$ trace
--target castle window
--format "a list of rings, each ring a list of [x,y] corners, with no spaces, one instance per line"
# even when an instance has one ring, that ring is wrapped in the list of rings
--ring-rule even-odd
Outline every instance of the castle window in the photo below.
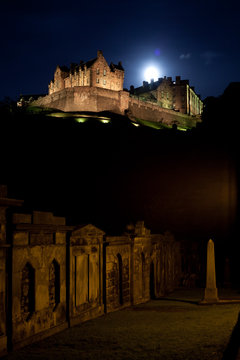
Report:
[[[161,97],[164,98],[164,93],[165,92],[161,91]]]
[[[103,75],[106,76],[106,70],[104,68]]]
[[[168,93],[167,91],[166,98],[168,99],[169,98]]]
[[[104,78],[103,83],[105,86],[106,84],[106,80]]]
[[[100,72],[99,68],[98,67],[96,72],[97,74],[98,76]]]
[[[28,320],[32,314],[35,310],[35,271],[31,264],[27,263],[23,269],[22,271],[21,288],[21,312],[24,319],[24,320]]]
[[[99,83],[99,78],[97,78],[96,81],[96,83]]]

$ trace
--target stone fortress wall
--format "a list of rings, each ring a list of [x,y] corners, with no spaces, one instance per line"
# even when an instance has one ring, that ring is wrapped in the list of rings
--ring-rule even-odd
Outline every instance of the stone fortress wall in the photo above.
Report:
[[[171,126],[175,124],[180,126],[195,127],[197,123],[201,121],[200,117],[192,116],[160,107],[155,103],[131,97],[127,91],[115,91],[94,87],[84,86],[86,87],[77,87],[65,89],[35,100],[32,104],[36,106],[40,106],[57,109],[67,112],[74,111],[88,111],[96,112],[109,111],[118,114],[127,115],[131,120],[140,119],[149,121],[158,122]]]
[[[97,87],[83,86],[85,87],[79,87],[67,88],[41,98],[33,102],[34,105],[47,107],[61,110],[66,112],[75,111],[90,111],[94,112],[109,111],[119,114],[124,114],[125,110],[128,109],[129,97],[128,92],[124,91],[114,91]]]
[[[67,226],[65,218],[53,216],[50,212],[34,211],[30,214],[25,214],[21,208],[23,201],[7,198],[7,186],[0,186],[0,311],[0,356],[5,354],[9,351],[33,342],[81,322],[131,305],[145,302],[154,297],[160,297],[171,291],[179,284],[181,255],[179,243],[175,241],[170,233],[152,235],[143,222],[139,222],[134,226],[130,226],[122,236],[108,236],[101,230],[90,224],[81,226]]]

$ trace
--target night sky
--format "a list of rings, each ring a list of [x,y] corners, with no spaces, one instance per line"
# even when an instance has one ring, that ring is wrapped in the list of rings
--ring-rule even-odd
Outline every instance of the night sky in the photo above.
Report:
[[[86,61],[95,57],[98,49],[101,49],[108,63],[122,61],[125,72],[125,88],[140,86],[144,78],[144,69],[151,64],[159,68],[161,76],[172,76],[181,75],[182,78],[189,79],[190,83],[203,98],[210,95],[219,96],[231,81],[240,81],[240,28],[239,24],[240,12],[240,1],[205,0],[201,1],[185,0],[157,1],[153,0],[143,1],[128,0],[116,1],[76,1],[48,0],[38,1],[26,0],[14,1],[1,1],[1,47],[0,66],[1,78],[0,99],[9,96],[14,99],[20,94],[39,94],[47,92],[47,86],[52,77],[57,64],[69,66],[71,62]]]

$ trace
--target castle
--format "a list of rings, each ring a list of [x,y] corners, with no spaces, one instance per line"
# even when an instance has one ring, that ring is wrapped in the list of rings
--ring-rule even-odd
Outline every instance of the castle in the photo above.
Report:
[[[97,58],[91,60],[86,62],[80,61],[80,64],[71,63],[70,69],[65,66],[57,66],[54,75],[54,80],[51,81],[49,85],[49,95],[67,88],[71,88],[80,86],[84,86],[97,87],[111,90],[115,91],[119,91],[123,90],[124,74],[124,70],[120,61],[117,65],[110,63],[110,67],[105,59],[101,50],[98,50],[97,54]]]
[[[184,127],[189,128],[196,126],[196,123],[201,121],[201,116],[203,104],[199,96],[195,92],[193,87],[190,87],[188,80],[181,80],[180,76],[176,76],[176,81],[172,81],[172,78],[159,78],[157,82],[151,81],[151,83],[143,82],[143,86],[135,89],[131,86],[130,92],[123,88],[124,76],[124,70],[120,61],[117,65],[112,63],[108,64],[103,55],[102,51],[97,51],[97,57],[86,62],[80,61],[80,64],[71,64],[70,68],[63,66],[57,66],[54,75],[54,79],[49,83],[48,95],[32,102],[35,105],[58,109],[68,112],[71,111],[91,111],[95,112],[108,111],[120,114],[128,115],[129,118],[135,120],[140,119],[162,123],[171,126],[174,124]]]
[[[193,116],[197,116],[201,115],[203,108],[203,103],[200,98],[200,96],[195,93],[194,88],[189,86],[189,80],[182,80],[180,76],[176,76],[176,80],[174,82],[171,77],[167,77],[161,78],[154,82],[153,80],[149,83],[143,80],[143,86],[136,88],[136,89],[131,85],[130,93],[137,96],[142,99],[145,100],[157,102],[158,105],[163,108],[178,111],[181,113]]]

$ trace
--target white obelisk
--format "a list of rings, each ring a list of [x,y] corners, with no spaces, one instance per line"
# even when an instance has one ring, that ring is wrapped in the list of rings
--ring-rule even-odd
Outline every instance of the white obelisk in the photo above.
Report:
[[[207,263],[206,282],[206,286],[204,296],[202,303],[215,303],[219,301],[218,295],[218,291],[216,285],[215,259],[214,244],[214,243],[211,239],[208,241],[207,250]]]

